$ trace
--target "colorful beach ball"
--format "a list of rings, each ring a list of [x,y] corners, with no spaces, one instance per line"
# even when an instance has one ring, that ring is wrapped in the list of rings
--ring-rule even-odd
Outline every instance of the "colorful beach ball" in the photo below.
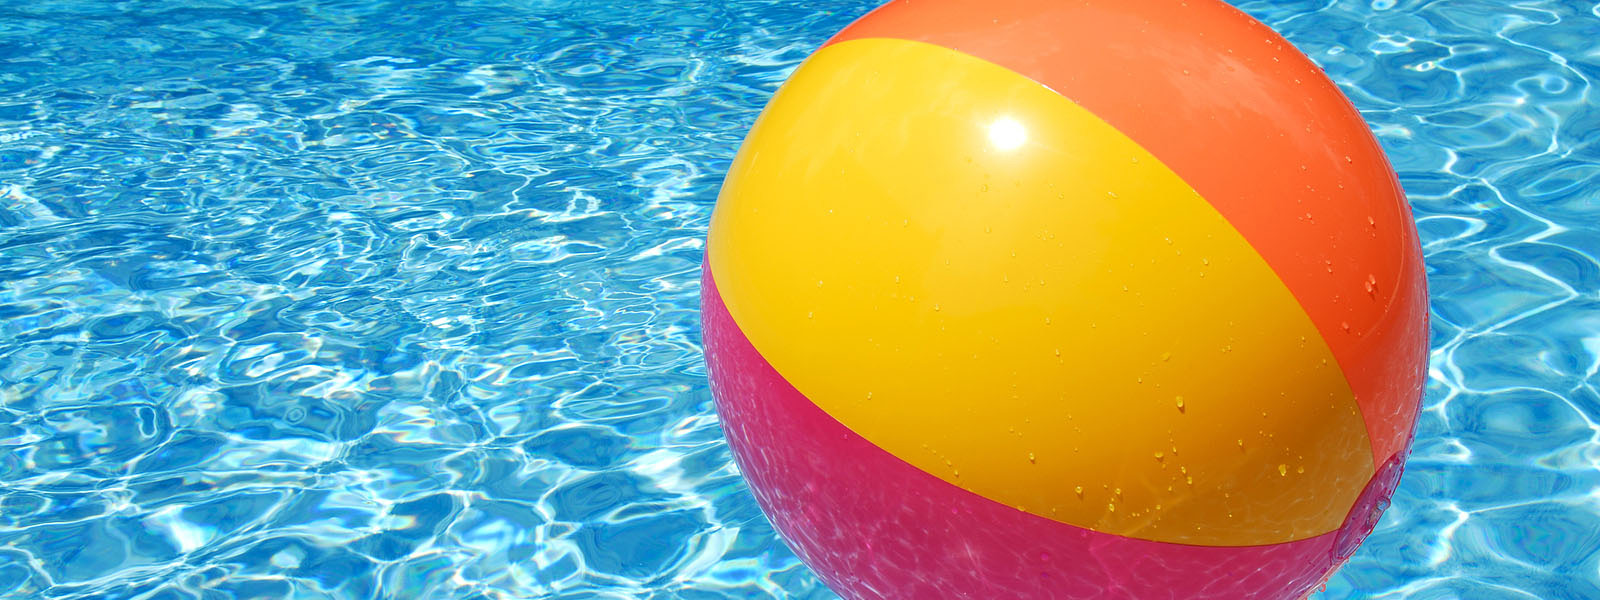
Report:
[[[1396,177],[1362,118],[1317,66],[1268,28],[1216,0],[924,0],[892,2],[846,28],[797,68],[755,123],[730,169],[711,223],[703,281],[703,325],[712,388],[732,451],[759,504],[787,543],[831,588],[847,598],[1291,598],[1306,595],[1343,562],[1371,530],[1397,483],[1416,422],[1426,363],[1426,291],[1417,235]]]

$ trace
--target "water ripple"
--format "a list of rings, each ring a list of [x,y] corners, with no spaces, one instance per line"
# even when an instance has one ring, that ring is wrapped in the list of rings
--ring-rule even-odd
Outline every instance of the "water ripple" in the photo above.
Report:
[[[732,467],[705,389],[696,311],[702,238],[723,172],[761,105],[815,45],[875,3],[854,1],[830,10],[767,0],[727,3],[466,0],[454,3],[45,0],[0,7],[0,597],[53,598],[832,598],[780,543]],[[1356,102],[1389,152],[1417,212],[1433,290],[1433,370],[1413,460],[1386,519],[1321,598],[1598,598],[1600,422],[1600,203],[1591,184],[1600,173],[1600,103],[1595,102],[1597,10],[1557,1],[1517,1],[1242,2],[1319,62]]]

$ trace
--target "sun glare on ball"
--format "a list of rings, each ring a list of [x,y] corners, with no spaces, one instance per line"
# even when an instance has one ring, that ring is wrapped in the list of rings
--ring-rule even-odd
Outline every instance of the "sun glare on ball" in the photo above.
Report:
[[[1023,145],[1027,139],[1027,132],[1021,123],[1011,117],[1002,117],[993,122],[989,127],[988,131],[989,139],[996,149],[1003,151],[1013,150]]]

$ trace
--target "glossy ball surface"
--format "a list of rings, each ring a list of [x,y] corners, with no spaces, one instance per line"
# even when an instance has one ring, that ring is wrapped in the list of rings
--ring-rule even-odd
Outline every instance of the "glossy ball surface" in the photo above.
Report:
[[[886,4],[845,29],[798,68],[760,116],[731,168],[711,224],[704,275],[703,324],[713,391],[730,445],[762,508],[791,546],[835,591],[849,598],[1293,598],[1319,585],[1369,533],[1399,477],[1415,424],[1426,366],[1427,297],[1416,231],[1395,175],[1359,114],[1313,63],[1265,26],[1219,1],[938,0]]]

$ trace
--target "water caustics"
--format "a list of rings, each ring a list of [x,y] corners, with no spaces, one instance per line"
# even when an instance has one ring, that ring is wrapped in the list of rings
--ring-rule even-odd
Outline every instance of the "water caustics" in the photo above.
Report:
[[[707,391],[697,322],[703,240],[718,186],[754,117],[799,62],[876,1],[819,7],[785,2],[311,2],[227,3],[46,0],[6,5],[0,27],[0,596],[24,598],[833,598],[775,536],[732,464]],[[1362,112],[1396,168],[1418,221],[1432,295],[1431,373],[1412,458],[1384,520],[1318,598],[1596,598],[1600,438],[1599,208],[1594,8],[1570,1],[1238,3],[1319,63]],[[1036,122],[1000,114],[974,132],[1000,149],[1037,142]],[[1199,411],[1196,396],[1164,408]]]

